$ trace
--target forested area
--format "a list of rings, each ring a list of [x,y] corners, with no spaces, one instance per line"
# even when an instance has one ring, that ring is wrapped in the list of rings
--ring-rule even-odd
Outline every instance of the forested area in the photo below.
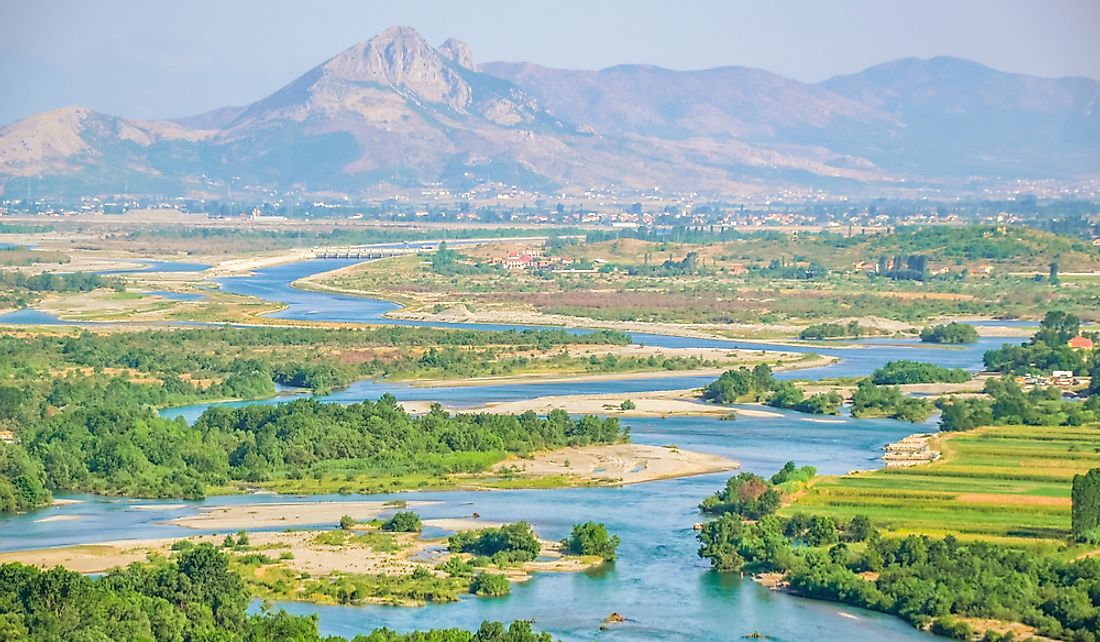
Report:
[[[209,408],[191,428],[181,420],[168,420],[137,404],[107,401],[102,404],[84,405],[43,419],[24,428],[20,443],[0,449],[0,463],[15,474],[0,481],[0,505],[8,510],[22,510],[42,503],[46,496],[42,488],[149,497],[201,498],[209,489],[239,483],[264,483],[293,480],[304,493],[323,481],[348,481],[348,490],[368,490],[352,485],[362,478],[394,488],[403,488],[402,477],[410,476],[409,485],[435,478],[443,482],[449,475],[481,472],[510,454],[525,454],[552,448],[610,443],[627,439],[627,433],[614,418],[584,417],[576,420],[559,410],[542,419],[531,412],[519,416],[486,414],[450,415],[437,407],[422,417],[411,416],[398,406],[394,397],[387,395],[377,401],[342,405],[303,399],[283,404]]]
[[[251,598],[241,578],[231,570],[227,556],[208,544],[200,544],[169,560],[162,558],[110,572],[102,578],[93,578],[59,567],[46,571],[18,564],[0,565],[0,639],[51,642],[58,640],[122,640],[138,642],[343,642],[346,638],[320,635],[316,616],[294,616],[283,611],[249,614],[245,611]],[[507,627],[500,623],[484,622],[476,633],[454,629],[407,633],[381,629],[355,636],[352,642],[551,642],[548,634],[534,632],[528,622],[516,622]]]
[[[1060,311],[1050,311],[1044,317],[1037,332],[1028,342],[1015,346],[1007,344],[998,349],[987,351],[984,356],[984,364],[987,370],[1019,375],[1049,373],[1054,370],[1072,371],[1076,375],[1092,374],[1094,390],[1100,390],[1100,351],[1090,352],[1071,348],[1066,343],[1071,339],[1081,335],[1081,323],[1077,316]]]
[[[936,403],[941,411],[939,430],[950,432],[970,430],[985,425],[996,425],[1077,426],[1100,421],[1100,395],[1094,393],[1083,401],[1064,399],[1062,390],[1055,387],[1046,388],[1038,387],[1026,391],[1011,377],[987,380],[983,391],[987,397],[947,398]]]
[[[873,384],[880,385],[891,385],[937,383],[943,382],[950,383],[961,383],[971,380],[971,375],[967,370],[960,368],[947,368],[933,364],[908,360],[898,360],[888,362],[883,366],[875,370],[870,377]]]
[[[361,330],[225,328],[221,329],[32,335],[0,334],[0,430],[10,430],[16,443],[0,443],[0,512],[23,511],[48,501],[49,491],[84,491],[152,497],[201,497],[212,488],[234,483],[297,479],[302,491],[323,480],[331,486],[339,476],[353,482],[369,473],[390,484],[394,476],[417,474],[423,478],[483,470],[509,453],[523,453],[575,443],[603,443],[625,438],[616,423],[554,415],[547,419],[482,416],[454,418],[437,411],[424,418],[411,418],[390,399],[342,407],[302,401],[284,406],[209,411],[194,428],[158,417],[155,408],[209,399],[266,397],[275,393],[274,382],[322,391],[345,385],[362,374],[364,368],[313,360],[321,350],[352,350],[373,346],[414,348],[469,345],[558,345],[575,341],[617,343],[629,340],[618,332],[598,332],[584,338],[562,331],[530,332],[437,331],[419,328],[376,328]]]
[[[975,631],[956,617],[972,617],[1024,623],[1035,627],[1040,635],[1082,642],[1094,642],[1100,629],[1100,559],[1089,557],[1068,561],[1056,555],[980,542],[962,542],[950,536],[941,539],[912,535],[902,539],[881,538],[863,517],[842,524],[827,516],[792,516],[789,520],[770,514],[751,524],[730,513],[703,525],[699,535],[699,556],[710,560],[716,571],[782,572],[792,591],[810,597],[831,600],[898,615],[919,626],[929,626],[936,632],[968,639]]]

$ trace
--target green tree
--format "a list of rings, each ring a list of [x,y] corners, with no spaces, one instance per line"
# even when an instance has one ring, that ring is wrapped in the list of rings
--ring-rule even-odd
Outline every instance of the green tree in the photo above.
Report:
[[[951,322],[947,324],[925,327],[919,335],[922,342],[949,344],[966,344],[978,342],[978,334],[976,329],[972,326],[955,322]]]
[[[495,528],[488,528],[471,531],[465,531],[454,534],[448,540],[448,549],[453,552],[462,552],[491,558],[496,564],[503,565],[533,561],[542,549],[529,523],[520,521]]]
[[[412,511],[398,511],[388,520],[382,524],[382,530],[392,532],[420,532],[423,528],[421,520],[418,514]]]
[[[576,555],[591,555],[598,556],[607,561],[613,561],[616,557],[618,547],[621,539],[616,535],[609,535],[607,528],[603,523],[589,522],[573,525],[570,536],[562,540],[561,544],[568,553]]]
[[[1075,475],[1072,484],[1072,531],[1074,538],[1078,541],[1096,544],[1100,542],[1100,468],[1093,468],[1086,473]]]
[[[1040,325],[1040,330],[1033,336],[1033,342],[1042,342],[1052,346],[1062,346],[1072,338],[1080,335],[1080,321],[1078,317],[1060,310],[1053,310],[1046,313]]]
[[[730,513],[726,513],[714,520],[704,523],[698,534],[698,539],[701,544],[697,552],[699,557],[710,561],[714,570],[721,572],[741,572],[746,562],[739,551],[745,528],[741,520]]]
[[[732,514],[751,519],[756,519],[773,513],[780,507],[781,495],[768,481],[754,473],[744,472],[728,479],[725,487],[703,501],[699,507],[705,512],[715,514]]]
[[[510,582],[507,577],[502,574],[497,574],[484,572],[478,574],[471,583],[470,592],[477,595],[482,596],[496,597],[505,596],[510,593]]]

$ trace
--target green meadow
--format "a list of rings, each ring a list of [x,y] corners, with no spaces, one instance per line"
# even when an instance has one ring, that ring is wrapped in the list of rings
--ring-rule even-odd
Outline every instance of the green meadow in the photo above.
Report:
[[[1064,543],[1070,536],[1071,514],[1071,483],[1074,475],[1100,466],[1100,425],[1072,427],[1045,427],[1025,426],[987,427],[964,433],[952,433],[939,436],[934,447],[944,453],[938,462],[907,468],[897,468],[820,478],[802,495],[780,512],[787,515],[802,512],[828,515],[844,520],[858,514],[868,515],[885,535],[928,534],[936,537],[951,534],[962,539],[979,539],[1016,544]]]

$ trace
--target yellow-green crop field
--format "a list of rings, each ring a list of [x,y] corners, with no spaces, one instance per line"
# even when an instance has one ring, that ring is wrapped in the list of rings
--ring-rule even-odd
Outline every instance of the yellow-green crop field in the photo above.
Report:
[[[1071,486],[1073,475],[1100,466],[1100,425],[1072,427],[1002,426],[940,436],[934,446],[944,454],[938,462],[907,468],[896,468],[817,479],[808,491],[782,510],[785,515],[800,512],[830,515],[844,520],[856,514],[868,515],[885,535],[925,534],[935,536],[954,535],[962,539],[980,539],[1015,544],[1063,543],[1069,539],[1071,523]]]

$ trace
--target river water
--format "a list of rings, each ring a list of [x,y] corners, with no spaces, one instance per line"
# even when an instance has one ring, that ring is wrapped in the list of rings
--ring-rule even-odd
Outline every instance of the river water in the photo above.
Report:
[[[323,633],[349,636],[382,626],[403,630],[446,627],[476,628],[482,620],[529,619],[561,640],[732,640],[757,630],[775,640],[908,640],[932,638],[896,618],[836,604],[798,598],[765,589],[750,581],[714,573],[697,556],[692,524],[700,520],[697,503],[724,483],[725,473],[611,488],[475,492],[420,492],[381,496],[431,502],[418,511],[426,518],[468,516],[475,511],[488,521],[528,520],[543,537],[564,538],[572,524],[590,519],[604,522],[623,539],[617,562],[590,573],[544,573],[514,587],[508,598],[464,598],[457,603],[411,608],[372,606],[321,606],[299,603],[278,604],[295,614],[318,613]],[[934,429],[934,421],[921,426],[890,420],[857,420],[847,416],[825,419],[780,411],[778,417],[738,417],[735,422],[699,417],[629,419],[634,442],[723,454],[740,462],[743,469],[768,475],[788,460],[814,465],[825,475],[878,466],[882,445],[916,431]],[[185,536],[201,532],[163,524],[164,520],[195,513],[199,507],[253,502],[350,500],[357,496],[290,497],[271,495],[217,497],[198,502],[136,500],[80,495],[76,503],[0,519],[0,551],[137,538]],[[1002,339],[985,339],[975,345],[949,348],[925,345],[913,340],[878,339],[854,342],[852,349],[829,346],[795,347],[755,343],[635,334],[634,340],[660,346],[711,346],[806,351],[836,356],[842,361],[830,367],[786,372],[779,376],[805,378],[862,375],[891,359],[910,358],[955,367],[980,369],[983,350],[1002,344]],[[341,403],[374,398],[388,392],[403,400],[436,400],[461,407],[548,394],[621,393],[701,386],[713,377],[651,378],[591,382],[514,384],[424,389],[406,384],[364,381],[322,399]],[[398,306],[382,301],[295,289],[289,285],[298,278],[355,262],[316,260],[259,270],[253,276],[222,279],[223,290],[287,303],[288,308],[272,315],[278,318],[411,324],[381,317]],[[623,614],[628,621],[600,632],[600,622],[612,611]],[[206,404],[164,411],[193,421]],[[432,324],[500,329],[513,326]]]

